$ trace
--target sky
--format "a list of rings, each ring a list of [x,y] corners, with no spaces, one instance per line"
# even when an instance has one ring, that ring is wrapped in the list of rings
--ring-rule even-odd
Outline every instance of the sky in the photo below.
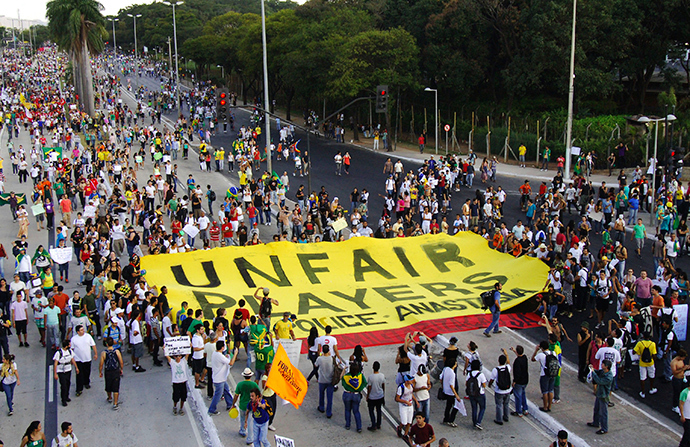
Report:
[[[20,4],[21,6],[19,12],[22,19],[46,21],[45,16],[46,0],[22,0]],[[99,0],[105,8],[103,15],[114,15],[121,9],[134,4],[148,4],[153,3],[153,0],[139,0],[135,1],[129,0]],[[0,16],[5,16],[13,18],[17,18],[17,4],[8,0],[0,2]],[[305,0],[296,0],[297,3],[304,3]]]

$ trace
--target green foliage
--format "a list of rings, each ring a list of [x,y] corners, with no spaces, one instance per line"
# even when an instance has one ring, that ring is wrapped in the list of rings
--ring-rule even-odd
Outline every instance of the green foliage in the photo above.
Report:
[[[675,107],[677,104],[677,100],[675,90],[672,86],[668,92],[664,91],[659,94],[657,100],[659,107]]]
[[[46,6],[46,15],[48,19],[51,39],[63,50],[78,55],[85,45],[90,54],[99,54],[103,49],[103,38],[108,35],[105,29],[105,19],[101,13],[103,5],[94,0],[50,0]]]

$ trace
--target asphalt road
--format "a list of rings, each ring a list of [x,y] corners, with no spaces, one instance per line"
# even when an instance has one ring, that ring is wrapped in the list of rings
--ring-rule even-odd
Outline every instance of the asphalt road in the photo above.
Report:
[[[312,190],[319,191],[323,185],[331,198],[338,197],[345,208],[349,208],[349,195],[353,188],[366,189],[370,192],[369,219],[375,229],[384,206],[384,182],[383,165],[389,156],[395,164],[397,152],[375,152],[349,144],[345,144],[312,135],[310,139],[310,155],[312,166]],[[501,186],[508,194],[504,207],[504,221],[510,229],[520,219],[524,219],[524,214],[520,208],[518,188],[526,179],[502,175],[499,167],[497,182],[484,185],[476,177],[473,189],[464,188],[459,192],[452,192],[451,204],[453,209],[447,217],[450,224],[467,198],[474,198],[476,189],[484,189],[490,185]],[[678,417],[671,410],[671,385],[657,381],[659,393],[644,399],[645,403],[673,420],[678,421]],[[651,241],[646,242],[646,254],[640,259],[635,256],[632,244],[626,240],[626,245],[630,254],[626,267],[632,268],[637,276],[642,268],[652,272]],[[637,369],[633,368],[619,383],[619,387],[634,399],[642,401],[639,395],[639,377]],[[595,319],[588,319],[588,312],[574,314],[572,318],[560,318],[571,337],[575,341],[581,321],[588,320],[592,328],[597,324]],[[348,151],[352,157],[350,175],[336,176],[333,158],[338,151]],[[227,134],[219,133],[212,140],[212,145],[229,148],[236,135],[228,130]],[[573,363],[578,363],[577,343],[565,342],[562,347],[564,356]],[[158,89],[160,84],[158,78],[144,77],[132,77],[132,85],[141,83],[151,89]],[[291,176],[294,165],[291,161],[273,159],[273,169],[280,174],[286,170]],[[542,327],[521,331],[536,343],[547,337]],[[290,190],[287,195],[292,200],[299,184],[307,185],[307,177],[291,177]],[[247,123],[249,114],[238,109],[236,113],[236,128]],[[686,256],[677,260],[676,267],[688,271],[690,267],[690,260]],[[601,236],[593,236],[591,241],[592,253],[597,253],[601,247]],[[296,139],[302,139],[298,146],[303,152],[306,148],[306,133],[297,131]],[[567,225],[571,219],[578,223],[579,216],[565,211],[562,222]],[[421,164],[403,160],[405,170],[417,169]],[[607,320],[615,317],[615,308],[606,315]],[[644,221],[648,222],[649,214],[640,214]],[[225,174],[226,178],[236,180],[236,175]],[[275,142],[276,129],[274,124],[271,130]],[[345,133],[346,142],[351,138],[351,133]],[[537,188],[539,183],[533,180],[533,189]],[[647,233],[652,234],[654,230],[649,228]],[[264,161],[261,169],[267,169]],[[405,152],[401,150],[400,155],[405,157]]]

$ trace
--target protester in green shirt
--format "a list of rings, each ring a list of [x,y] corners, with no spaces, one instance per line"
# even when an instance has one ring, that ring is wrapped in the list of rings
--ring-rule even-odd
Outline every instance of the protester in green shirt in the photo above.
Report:
[[[646,226],[642,223],[642,219],[638,219],[636,224],[633,228],[633,238],[636,244],[636,251],[638,258],[641,258],[641,252],[644,246],[644,242],[647,236],[646,231]]]
[[[246,444],[248,445],[253,443],[253,427],[246,417],[246,409],[250,399],[250,393],[252,389],[259,389],[258,385],[251,379],[254,374],[250,368],[245,368],[242,374],[244,378],[244,380],[238,383],[235,390],[235,395],[233,399],[232,406],[234,407],[239,399],[239,404],[240,428],[239,433],[241,437],[246,437]]]

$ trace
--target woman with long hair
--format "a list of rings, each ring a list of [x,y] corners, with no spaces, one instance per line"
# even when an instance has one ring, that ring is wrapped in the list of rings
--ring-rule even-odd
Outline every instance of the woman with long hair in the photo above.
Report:
[[[318,372],[318,368],[315,364],[319,356],[317,349],[318,348],[316,340],[319,335],[318,330],[315,326],[311,327],[309,335],[307,339],[308,348],[308,358],[311,362],[313,366],[312,370],[307,378],[308,383],[311,379],[311,378],[316,376]]]
[[[46,447],[46,440],[45,435],[42,430],[41,423],[40,421],[33,421],[29,426],[26,431],[21,441],[20,447]]]

